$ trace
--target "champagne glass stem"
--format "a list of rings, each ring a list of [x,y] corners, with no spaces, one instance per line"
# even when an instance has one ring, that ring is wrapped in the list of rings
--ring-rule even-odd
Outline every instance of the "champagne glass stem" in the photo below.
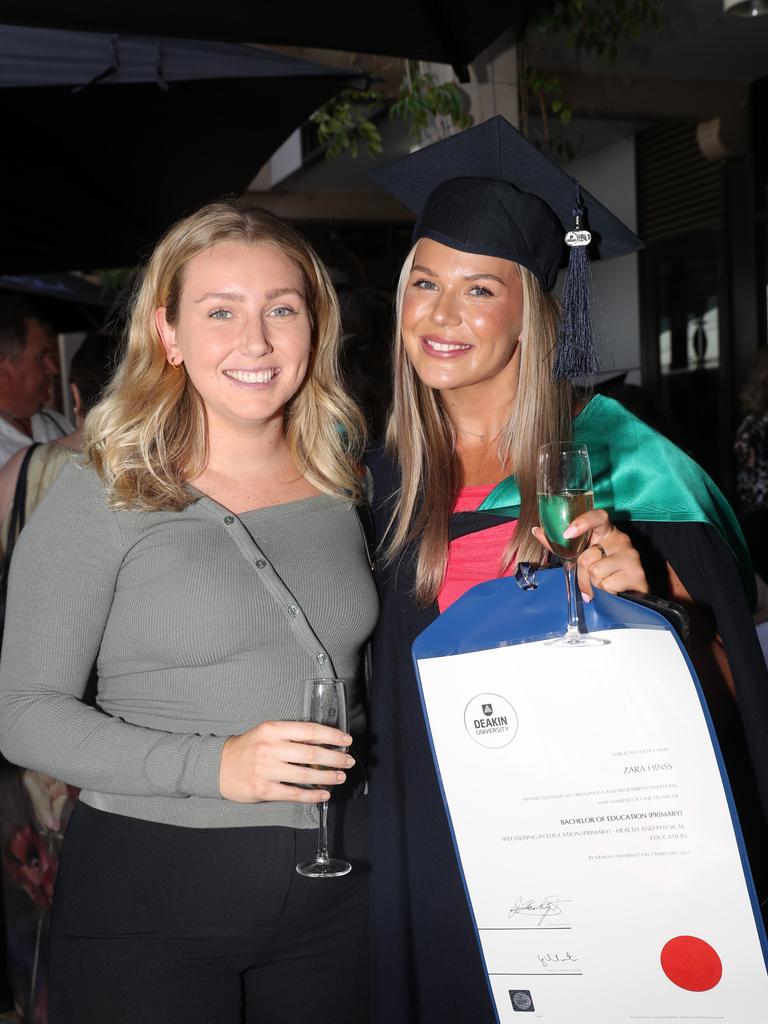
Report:
[[[347,732],[347,721],[346,698],[343,680],[331,678],[319,678],[305,681],[304,690],[304,720],[335,726],[342,732]],[[303,876],[313,878],[330,878],[344,876],[352,870],[351,865],[348,861],[330,856],[328,834],[328,800],[318,804],[319,818],[317,833],[317,851],[313,857],[296,865],[296,871]],[[331,749],[344,749],[337,747]]]
[[[329,860],[328,835],[327,829],[328,809],[328,800],[319,804],[319,816],[317,858],[318,862],[327,863]]]
[[[566,636],[573,636],[579,635],[578,609],[576,598],[576,588],[577,584],[576,573],[576,560],[572,559],[568,559],[563,561],[566,583],[568,618],[567,629]]]

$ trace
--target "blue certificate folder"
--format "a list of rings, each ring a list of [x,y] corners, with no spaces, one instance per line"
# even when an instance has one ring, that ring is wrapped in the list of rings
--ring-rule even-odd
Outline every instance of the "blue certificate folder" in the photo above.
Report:
[[[524,590],[514,577],[496,579],[474,587],[436,619],[414,642],[412,651],[422,706],[438,778],[482,958],[486,962],[449,805],[437,756],[419,670],[419,661],[485,651],[558,637],[564,633],[566,622],[565,578],[561,571],[552,569],[537,573],[535,589]],[[583,622],[589,631],[633,629],[664,630],[672,635],[687,665],[708,729],[731,819],[764,960],[768,967],[768,945],[730,785],[701,687],[686,651],[669,622],[655,611],[636,603],[598,590],[592,602],[582,606]],[[578,659],[581,652],[573,649],[569,655]],[[489,991],[493,990],[488,976]]]

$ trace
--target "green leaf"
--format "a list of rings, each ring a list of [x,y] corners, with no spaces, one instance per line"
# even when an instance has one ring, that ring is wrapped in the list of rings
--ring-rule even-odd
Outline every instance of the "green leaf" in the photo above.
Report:
[[[536,66],[536,54],[550,35],[559,35],[578,58],[593,55],[607,62],[615,61],[625,44],[637,39],[647,29],[660,29],[665,0],[553,0],[544,13],[530,22],[518,50],[521,67],[521,114],[524,127],[530,114],[546,96],[551,111],[564,126],[571,120],[573,113],[563,92],[559,77]],[[556,141],[546,138],[541,142],[549,148],[556,148]]]

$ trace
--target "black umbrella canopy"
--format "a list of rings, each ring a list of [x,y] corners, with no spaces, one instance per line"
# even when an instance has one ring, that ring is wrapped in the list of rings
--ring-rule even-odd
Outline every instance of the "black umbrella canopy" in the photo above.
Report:
[[[367,4],[354,0],[336,0],[332,3],[299,5],[294,14],[279,4],[255,3],[251,0],[218,0],[214,10],[205,5],[193,6],[180,0],[109,0],[81,0],[67,5],[59,0],[3,0],[2,15],[5,23],[88,30],[245,41],[265,45],[302,46],[387,55],[451,63],[461,78],[468,64],[507,29],[520,29],[533,13],[549,5],[543,0],[507,0],[503,3],[485,4],[480,12],[463,0],[391,0],[378,4]]]
[[[336,70],[246,46],[152,38],[148,39],[0,26],[0,118],[5,144],[0,169],[0,274],[133,265],[171,222],[208,200],[242,193],[260,167],[297,126],[340,88],[360,81]]]
[[[114,306],[118,295],[111,289],[101,286],[74,274],[37,274],[15,275],[0,275],[0,295],[10,292],[23,295],[50,325],[58,332],[99,330],[104,324],[108,313]]]

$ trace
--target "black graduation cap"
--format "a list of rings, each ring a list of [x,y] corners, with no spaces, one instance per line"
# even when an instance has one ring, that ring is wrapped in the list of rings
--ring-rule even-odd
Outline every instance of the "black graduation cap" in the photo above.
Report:
[[[584,377],[598,370],[590,323],[587,249],[592,258],[608,258],[635,251],[643,245],[638,237],[575,180],[526,139],[500,115],[371,172],[374,179],[418,215],[412,238],[428,237],[458,250],[509,259],[534,272],[546,292],[553,288],[559,268],[570,265],[563,294],[563,309],[555,370],[556,379]]]

